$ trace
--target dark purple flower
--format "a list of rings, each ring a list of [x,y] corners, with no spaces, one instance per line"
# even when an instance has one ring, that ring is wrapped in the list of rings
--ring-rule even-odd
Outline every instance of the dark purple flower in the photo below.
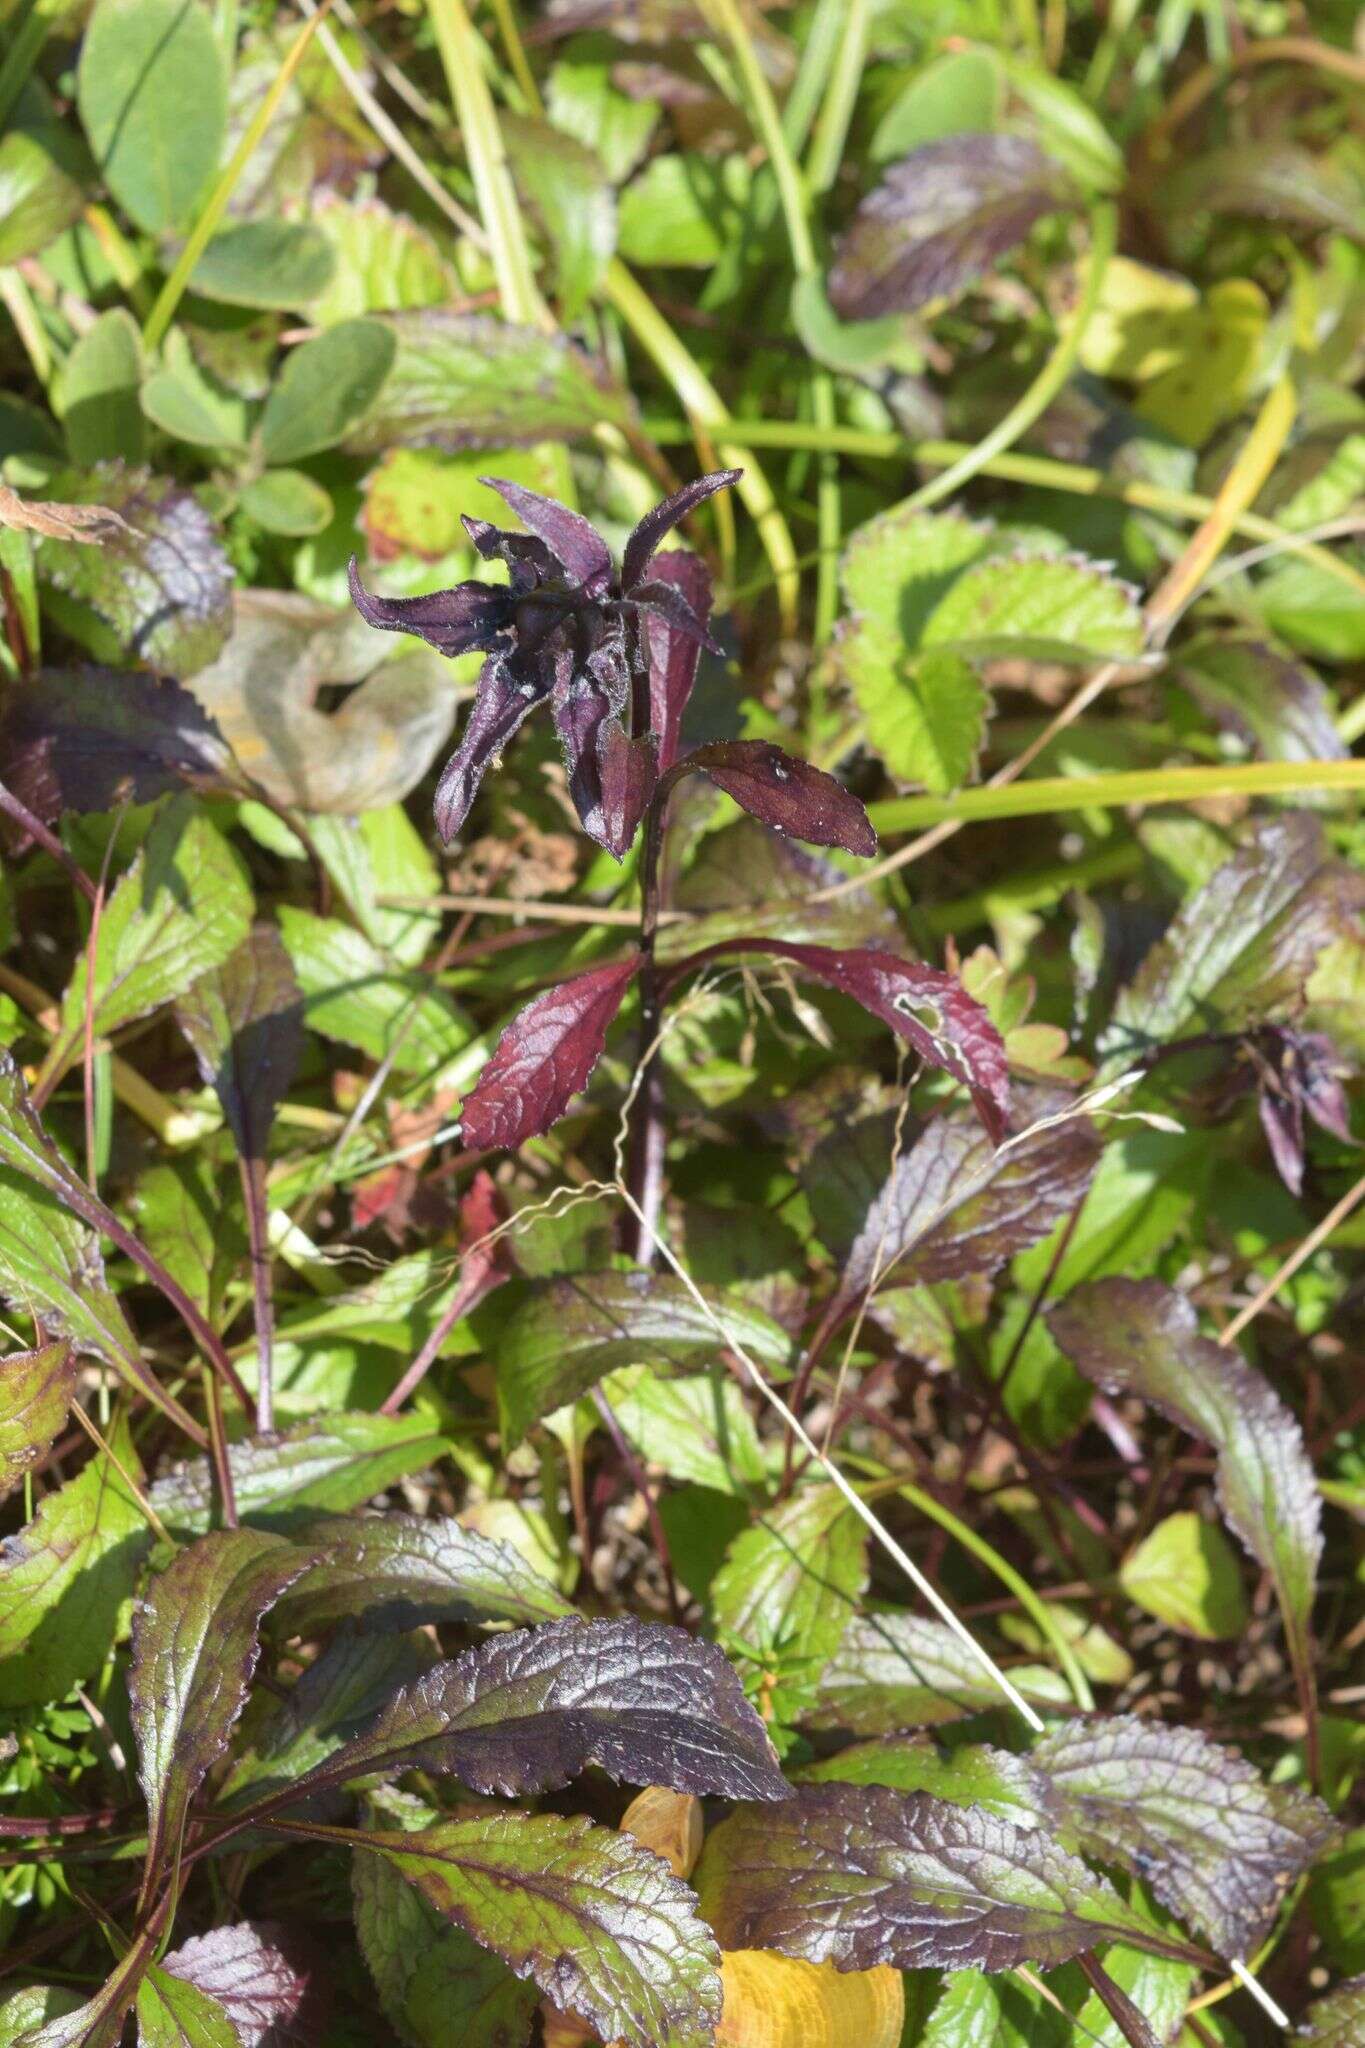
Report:
[[[513,533],[466,515],[464,524],[480,556],[507,564],[506,588],[472,582],[412,599],[385,599],[367,593],[350,563],[350,590],[361,615],[376,628],[415,634],[446,656],[480,649],[487,655],[461,743],[440,777],[434,813],[442,840],[449,844],[463,825],[484,773],[532,709],[548,699],[565,757],[571,795],[586,832],[620,859],[630,845],[658,778],[659,746],[651,715],[660,711],[660,672],[667,661],[676,671],[678,647],[715,649],[706,627],[710,596],[699,610],[693,597],[707,591],[706,577],[680,578],[664,562],[650,575],[654,553],[668,532],[706,497],[738,480],[738,469],[706,475],[657,505],[630,534],[619,574],[603,539],[581,515],[517,483],[484,477],[530,531]]]

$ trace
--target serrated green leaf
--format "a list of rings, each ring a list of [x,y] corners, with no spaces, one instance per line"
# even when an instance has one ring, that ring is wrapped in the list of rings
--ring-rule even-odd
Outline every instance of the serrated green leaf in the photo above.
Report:
[[[966,568],[923,623],[922,644],[978,659],[1009,657],[1077,663],[1134,656],[1142,652],[1144,629],[1135,591],[1102,566],[1073,556],[1035,554],[996,556]]]
[[[1220,1527],[1192,1511],[1167,1515],[1124,1559],[1118,1577],[1127,1596],[1155,1617],[1198,1639],[1213,1641],[1236,1640],[1246,1627],[1249,1609],[1238,1561]]]
[[[305,1020],[310,1028],[379,1060],[389,1059],[398,1074],[429,1074],[447,1065],[471,1040],[473,1029],[454,1005],[421,976],[396,972],[369,939],[350,925],[287,904],[281,908],[280,927],[305,999]]]
[[[240,2048],[241,2038],[223,2006],[208,1994],[156,1965],[150,1967],[138,1990],[136,2005],[140,2048]]]
[[[972,778],[985,734],[989,696],[969,661],[953,650],[936,650],[912,656],[873,627],[864,627],[843,643],[842,664],[867,726],[868,737],[893,775],[920,784],[934,794],[945,794]]]
[[[745,1674],[750,1691],[761,1691],[780,1720],[789,1722],[816,1697],[822,1671],[837,1652],[867,1584],[867,1530],[835,1487],[808,1486],[770,1510],[732,1542],[709,1590],[716,1636]]]
[[[187,223],[218,165],[227,123],[227,64],[207,9],[194,0],[99,0],[84,38],[78,75],[78,102],[81,118],[102,174],[120,205],[142,229],[153,234],[174,231]]]
[[[1023,1828],[1041,1824],[1047,1788],[1028,1760],[986,1745],[970,1744],[945,1752],[922,1737],[895,1737],[856,1743],[820,1763],[807,1766],[798,1774],[800,1782],[884,1785],[905,1792],[923,1792],[954,1805],[984,1808]]]
[[[311,223],[325,236],[335,255],[334,271],[330,283],[309,309],[313,319],[324,326],[369,313],[408,310],[448,303],[458,290],[452,270],[431,236],[404,214],[393,212],[379,201],[317,191]]]

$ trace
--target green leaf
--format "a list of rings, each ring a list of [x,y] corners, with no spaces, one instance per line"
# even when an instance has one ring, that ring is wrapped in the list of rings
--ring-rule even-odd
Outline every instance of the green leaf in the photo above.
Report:
[[[969,49],[943,56],[921,68],[904,84],[881,116],[868,146],[871,159],[878,165],[921,145],[960,132],[985,132],[994,129],[1003,98],[1003,77],[994,53],[986,49]]]
[[[504,113],[499,124],[516,186],[537,222],[551,257],[561,318],[567,323],[576,319],[600,282],[616,246],[617,215],[615,195],[600,161],[590,149],[547,122]]]
[[[970,1651],[946,1625],[899,1611],[860,1613],[851,1620],[838,1649],[820,1673],[816,1705],[803,1718],[804,1725],[818,1729],[842,1729],[857,1735],[875,1736],[948,1722],[982,1711],[999,1701],[999,1691]],[[1048,1672],[1014,1672],[1015,1682],[1030,1698],[1056,1696],[1056,1682]]]
[[[173,328],[162,346],[161,366],[143,381],[139,401],[148,420],[172,437],[192,445],[237,450],[245,449],[248,427],[248,409],[244,400],[212,379],[201,368],[182,328]]]
[[[0,265],[9,266],[41,253],[80,217],[85,201],[79,180],[85,152],[72,146],[75,138],[56,120],[47,97],[30,84],[9,116],[0,143]]]
[[[101,539],[99,546],[45,538],[36,550],[36,569],[44,607],[95,659],[126,668],[132,659],[183,678],[211,661],[225,642],[230,622],[232,574],[217,528],[197,497],[171,480],[115,464],[59,473],[48,486],[51,498],[65,504],[105,506],[120,514],[125,526]]]
[[[101,1987],[88,2000],[71,2005],[48,1994],[44,2007],[47,2016],[43,2023],[30,2025],[13,2039],[13,2048],[117,2048],[123,2036],[125,2018],[134,2001],[138,1984],[151,1962],[157,1939],[156,1923],[138,1935]]]
[[[183,992],[188,983],[221,966],[248,937],[253,900],[237,859],[227,842],[186,796],[172,800],[157,818],[131,864],[108,896],[100,926],[93,967],[91,1013],[95,1035],[104,1035],[159,1008]],[[62,1002],[61,1019],[48,1056],[49,1070],[61,1071],[83,1042],[87,1017],[88,950],[82,950]]]
[[[151,234],[169,233],[187,224],[218,165],[227,124],[227,64],[207,10],[195,0],[99,0],[83,40],[78,76],[78,103],[81,119],[103,176],[119,204],[140,228]]]
[[[1365,1967],[1365,1826],[1357,1826],[1344,1838],[1332,1853],[1323,1858],[1310,1877],[1309,1893],[1312,1921],[1327,1955],[1339,1970],[1355,1972]]]
[[[373,312],[406,310],[446,304],[459,292],[452,270],[431,236],[404,214],[394,212],[374,198],[361,200],[320,189],[315,191],[311,224],[325,236],[336,258],[331,282],[310,307],[311,318],[324,326]]]
[[[396,358],[393,333],[377,320],[361,318],[342,322],[292,351],[266,403],[259,430],[262,452],[269,465],[287,465],[338,444],[372,406]]]
[[[62,418],[71,462],[83,467],[109,458],[138,463],[146,453],[146,433],[139,395],[144,365],[139,331],[130,314],[120,306],[105,313],[77,340],[63,366],[53,401]]]
[[[1349,752],[1337,732],[1332,698],[1313,671],[1259,641],[1238,639],[1201,641],[1186,649],[1175,670],[1176,676],[1223,731],[1230,731],[1264,759],[1305,760],[1345,758]],[[1306,791],[1300,802],[1314,801]]]
[[[480,316],[432,309],[392,315],[383,323],[398,348],[393,365],[375,402],[347,435],[347,449],[356,454],[382,453],[396,443],[426,443],[449,449],[531,444],[544,439],[565,440],[588,436],[599,423],[623,425],[632,418],[631,400],[621,388],[608,382],[590,360],[565,340]]]
[[[1232,1641],[1241,1636],[1247,1624],[1249,1608],[1238,1562],[1220,1527],[1194,1512],[1181,1512],[1167,1516],[1125,1557],[1118,1576],[1125,1593],[1147,1612],[1184,1633],[1206,1641]]]
[[[776,1718],[789,1722],[815,1699],[823,1669],[836,1654],[867,1584],[867,1532],[834,1486],[813,1484],[761,1515],[760,1519],[732,1542],[710,1588],[715,1635],[745,1675],[749,1689],[770,1697]]]
[[[619,237],[621,254],[627,261],[645,266],[712,268],[743,231],[752,173],[743,158],[733,154],[713,158],[696,151],[654,156],[621,196]]]
[[[1314,2002],[1307,2008],[1301,2033],[1305,2048],[1351,2048],[1365,2030],[1365,1976],[1359,1976]]]
[[[1103,567],[1073,556],[1034,554],[992,557],[966,568],[923,623],[923,646],[949,649],[972,659],[1018,658],[1075,663],[1135,656],[1143,650],[1144,629],[1136,591]]]
[[[190,289],[208,299],[251,308],[289,310],[309,307],[328,287],[336,269],[336,256],[330,240],[314,225],[267,218],[240,221],[219,231],[209,242],[191,274]]]
[[[1338,1832],[1325,1805],[1296,1788],[1269,1786],[1238,1753],[1209,1742],[1200,1732],[1125,1715],[1074,1722],[1055,1728],[1034,1747],[1030,1760],[1046,1784],[1049,1816],[1090,1857],[1127,1866],[1150,1886],[1159,1900],[1209,1939],[1218,1955],[1241,1958],[1252,1954],[1270,1931],[1286,1891]]]
[[[74,1478],[45,1496],[32,1522],[0,1544],[0,1706],[7,1707],[57,1700],[100,1668],[124,1619],[152,1535],[128,1481],[141,1481],[141,1469],[126,1422],[118,1421],[109,1432],[110,1455],[99,1451]]]
[[[1003,50],[998,53],[1012,94],[1023,103],[1036,138],[1086,189],[1099,194],[1115,193],[1124,189],[1126,165],[1123,149],[1084,95],[1039,63]]]
[[[83,2003],[81,1995],[64,1987],[46,1986],[32,1986],[13,1993],[0,2002],[0,2045],[9,2048],[27,2032],[41,2028],[48,2020],[59,2020],[79,2010]]]
[[[259,1652],[259,1622],[283,1591],[307,1570],[311,1556],[279,1537],[245,1528],[215,1531],[198,1539],[155,1579],[134,1620],[129,1689],[131,1715],[139,1752],[139,1776],[149,1813],[148,1882],[177,1854],[190,1805],[210,1766],[222,1755],[245,1701]]]
[[[264,1722],[256,1722],[250,1743],[239,1747],[219,1791],[218,1803],[229,1811],[282,1789],[314,1770],[367,1726],[401,1686],[414,1682],[433,1666],[438,1652],[426,1635],[364,1635],[345,1621]]]
[[[765,1486],[769,1473],[754,1422],[734,1381],[720,1372],[664,1380],[647,1366],[626,1367],[609,1375],[602,1387],[623,1433],[647,1465],[660,1467],[670,1478],[741,1496]]]
[[[449,1064],[471,1041],[472,1028],[459,1010],[423,976],[395,971],[371,942],[351,925],[286,904],[280,910],[281,931],[303,993],[308,1027],[379,1060],[390,1059],[397,1074],[430,1074]]]
[[[0,1498],[12,1491],[52,1444],[66,1419],[76,1388],[76,1356],[68,1344],[59,1340],[29,1351],[15,1351],[0,1359]]]
[[[905,1792],[923,1792],[954,1805],[984,1808],[1023,1828],[1041,1824],[1047,1788],[1028,1760],[989,1746],[968,1744],[948,1752],[920,1737],[894,1737],[858,1743],[821,1762],[804,1768],[798,1775],[800,1782],[884,1785]]]
[[[310,819],[310,830],[321,859],[361,929],[391,960],[406,968],[418,968],[438,939],[442,913],[436,905],[418,902],[411,907],[395,908],[380,899],[387,897],[429,898],[439,894],[442,879],[428,842],[416,828],[401,804],[366,810],[359,818],[322,814]]]
[[[201,1147],[190,1156],[166,1160],[146,1170],[133,1186],[130,1208],[142,1242],[212,1322],[221,1308],[225,1288],[238,1272],[248,1250],[244,1220],[226,1197],[216,1167]]]
[[[404,1630],[435,1623],[476,1619],[529,1624],[566,1617],[574,1612],[570,1603],[511,1548],[449,1518],[392,1513],[370,1517],[324,1518],[307,1525],[306,1541],[324,1556],[300,1588],[286,1596],[281,1613],[291,1633],[315,1636],[323,1625],[350,1614],[363,1630]]]
[[[761,1364],[781,1374],[791,1369],[791,1339],[774,1321],[735,1297],[702,1290],[712,1313],[704,1313],[683,1283],[671,1276],[638,1271],[608,1271],[514,1284],[513,1306],[492,1340],[503,1443],[513,1447],[543,1417],[588,1391],[610,1371],[642,1363],[657,1371],[686,1371],[711,1362],[724,1342],[712,1317]]]
[[[243,485],[239,500],[242,510],[268,532],[290,537],[304,537],[321,532],[334,517],[334,502],[324,487],[301,471],[292,469],[271,469]]]
[[[553,124],[595,152],[614,184],[621,184],[646,154],[661,112],[658,100],[621,89],[612,81],[620,51],[609,41],[576,37],[549,74],[548,109]]]
[[[189,1990],[223,2012],[229,2023],[228,2043],[251,2044],[251,2048],[286,2040],[301,2042],[316,2040],[331,2002],[321,1958],[306,1934],[282,1924],[244,1921],[193,1937],[165,1956],[161,1967],[152,1972],[168,2003],[184,2019],[190,2012],[179,1993]],[[216,2045],[217,2018],[204,2013],[203,2022],[216,2030],[210,2037]]]
[[[442,1823],[416,1836],[375,1832],[365,1837],[365,1852],[384,1856],[444,1916],[564,2008],[584,2017],[605,2039],[625,2041],[632,2048],[709,2048],[722,2007],[717,1948],[710,1932],[696,1916],[691,1893],[657,1858],[621,1834],[594,1827],[587,1819],[544,1815],[487,1815]]]
[[[1253,599],[1267,627],[1298,650],[1331,662],[1348,663],[1365,658],[1365,618],[1359,595],[1315,562],[1291,559],[1276,564],[1254,590]],[[1359,571],[1362,559],[1358,549],[1345,557]]]
[[[969,662],[951,649],[910,656],[896,642],[869,626],[851,635],[841,648],[842,663],[872,743],[893,775],[920,784],[934,794],[945,794],[972,778],[984,738],[990,696]]]
[[[1236,1351],[1200,1336],[1195,1310],[1184,1296],[1154,1280],[1136,1281],[1114,1278],[1079,1287],[1047,1315],[1054,1337],[1080,1370],[1108,1392],[1139,1395],[1180,1427],[1210,1443],[1217,1453],[1217,1494],[1223,1515],[1244,1546],[1272,1576],[1296,1667],[1308,1669],[1310,1619],[1321,1547],[1320,1499],[1300,1424],[1267,1383]]]
[[[176,1017],[194,1053],[203,1081],[215,1089],[241,1157],[256,1164],[264,1161],[275,1113],[291,1086],[303,1052],[301,996],[289,959],[274,925],[260,923],[250,930],[240,946],[219,964],[197,978],[177,1005]]]
[[[140,2048],[240,2048],[241,2038],[222,2004],[192,1984],[153,1964],[138,1989],[136,2004]]]
[[[267,1529],[294,1530],[318,1513],[342,1513],[376,1496],[397,1480],[431,1466],[446,1450],[446,1439],[421,1418],[362,1414],[311,1417],[277,1436],[236,1441],[228,1450],[239,1516]],[[207,1459],[192,1460],[179,1472],[157,1481],[150,1496],[156,1511],[171,1533],[182,1539],[208,1530],[214,1504],[213,1480]]]

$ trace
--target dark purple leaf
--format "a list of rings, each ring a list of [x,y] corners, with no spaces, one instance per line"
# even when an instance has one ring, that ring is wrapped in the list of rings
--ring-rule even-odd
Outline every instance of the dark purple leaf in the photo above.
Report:
[[[1005,1970],[1027,1962],[1051,1967],[1105,1940],[1116,1939],[1159,1954],[1186,1954],[1123,1902],[1109,1884],[1037,1828],[1021,1828],[983,1807],[957,1807],[923,1793],[906,1794],[876,1785],[801,1785],[785,1803],[769,1809],[739,1811],[709,1835],[695,1882],[704,1914],[727,1949],[767,1948],[846,1969],[876,1967]]]
[[[542,583],[553,581],[559,573],[559,563],[545,543],[535,536],[496,528],[490,521],[462,513],[462,520],[471,541],[484,560],[503,560],[508,566],[510,587],[519,594],[532,590]]]
[[[277,1624],[285,1633],[309,1636],[342,1616],[355,1616],[362,1631],[406,1630],[433,1623],[483,1619],[525,1624],[572,1616],[573,1606],[513,1549],[449,1518],[392,1514],[322,1518],[308,1525],[305,1541],[324,1555],[298,1587],[284,1596],[277,1610]]]
[[[711,635],[707,624],[693,609],[686,597],[674,582],[661,577],[638,585],[629,600],[636,608],[665,623],[670,629],[713,654],[719,655],[724,651]]]
[[[386,1857],[444,1918],[502,1958],[517,1976],[531,1979],[557,2008],[581,2014],[604,2040],[624,2042],[628,2048],[710,2048],[722,2005],[718,1950],[709,1929],[697,1918],[692,1894],[662,1861],[623,1834],[596,1827],[581,1816],[499,1814],[447,1821],[415,1834],[366,1831],[365,1851]]]
[[[210,1533],[182,1551],[153,1584],[134,1617],[129,1688],[131,1715],[140,1755],[139,1774],[149,1813],[147,1869],[150,1879],[175,1855],[190,1804],[211,1765],[222,1754],[245,1700],[259,1652],[259,1620],[281,1593],[309,1567],[310,1556],[281,1539],[251,1529]]]
[[[835,847],[866,858],[876,851],[877,839],[863,804],[833,777],[766,740],[718,742],[701,747],[686,757],[680,768],[702,772],[746,811],[771,828],[810,844]]]
[[[322,2048],[330,2004],[329,1972],[319,1951],[298,1931],[279,1922],[241,1922],[188,1940],[164,1958],[162,1969],[215,1999],[227,2012],[244,2048]]]
[[[829,300],[844,320],[866,320],[897,312],[908,312],[961,291],[1021,241],[1039,219],[1069,202],[1066,181],[1058,166],[1029,140],[1011,134],[957,134],[915,149],[888,170],[880,184],[864,199],[839,242],[829,278]]]
[[[1080,1286],[1047,1315],[1057,1344],[1086,1376],[1109,1393],[1137,1394],[1182,1428],[1210,1443],[1217,1453],[1217,1495],[1226,1521],[1274,1581],[1295,1663],[1306,1669],[1309,1623],[1321,1550],[1320,1498],[1299,1422],[1267,1383],[1234,1348],[1221,1346],[1200,1335],[1195,1310],[1183,1295],[1157,1281],[1110,1278]]]
[[[639,967],[638,953],[622,962],[588,971],[533,998],[502,1033],[499,1043],[461,1107],[462,1144],[472,1150],[511,1149],[548,1130],[564,1112],[570,1100],[585,1087],[605,1044],[607,1032]]]
[[[966,1084],[987,1131],[998,1144],[1005,1136],[1010,1100],[1008,1070],[1003,1041],[984,1007],[968,995],[954,976],[920,963],[904,961],[889,953],[862,948],[844,950],[766,939],[734,939],[678,962],[673,971],[675,978],[703,963],[711,952],[758,953],[793,962],[803,973],[849,997],[880,1018],[925,1060]]]
[[[68,1343],[56,1341],[32,1350],[14,1352],[0,1359],[0,1499],[10,1493],[54,1441],[66,1419],[76,1389],[76,1357]]]
[[[1090,1857],[1126,1865],[1144,1880],[1164,1904],[1208,1938],[1220,1956],[1250,1956],[1269,1932],[1287,1889],[1339,1832],[1325,1805],[1293,1787],[1268,1785],[1239,1754],[1214,1744],[1193,1728],[1175,1728],[1127,1715],[1064,1723],[1034,1748],[1030,1761],[1046,1782],[1050,1816]]]
[[[593,1764],[617,1780],[745,1800],[781,1801],[788,1791],[765,1731],[722,1652],[675,1629],[625,1619],[591,1624],[568,1620],[500,1636],[444,1664],[396,1694],[368,1731],[330,1757],[299,1789],[413,1767],[453,1774],[473,1791],[519,1795],[562,1786]]]
[[[294,1078],[304,1047],[302,997],[288,953],[275,925],[261,923],[223,965],[198,979],[177,1005],[177,1019],[191,1047],[205,1083],[215,1089],[242,1158],[254,1162],[264,1160],[275,1111]]]
[[[368,593],[360,580],[356,557],[351,557],[348,574],[351,598],[364,620],[375,629],[413,634],[447,657],[495,647],[510,628],[514,608],[507,591],[472,581],[417,597],[390,599]]]
[[[435,822],[442,841],[448,845],[461,830],[484,774],[542,697],[536,685],[500,656],[485,663],[460,744],[441,774],[434,799]]]
[[[709,474],[683,487],[656,506],[638,523],[627,542],[623,559],[621,586],[627,594],[634,593],[663,538],[697,506],[721,489],[737,484],[743,473],[739,468]]]
[[[87,666],[69,670],[50,670],[9,683],[0,720],[0,779],[40,818],[49,823],[64,814],[106,811],[127,800],[143,804],[182,786],[216,789],[241,783],[232,754],[215,723],[184,685],[168,677]]]
[[[656,747],[651,734],[628,737],[618,719],[612,718],[604,724],[598,744],[604,847],[620,861],[633,843],[642,818],[653,796],[658,780]]]
[[[676,759],[683,717],[694,685],[701,647],[691,636],[677,631],[657,612],[646,621],[650,688],[650,725],[658,743],[659,772],[665,773]],[[652,581],[669,583],[681,593],[694,616],[704,623],[710,619],[712,600],[711,576],[702,559],[687,550],[673,550],[654,561]]]
[[[499,494],[529,530],[546,544],[571,580],[592,597],[603,595],[611,581],[613,566],[609,549],[594,527],[579,514],[548,497],[515,482],[483,476],[478,481]]]
[[[1353,1143],[1343,1079],[1348,1071],[1326,1035],[1271,1028],[1250,1035],[1244,1046],[1257,1080],[1259,1116],[1278,1172],[1294,1194],[1301,1192],[1305,1162],[1304,1119],[1305,1110],[1320,1127],[1346,1144]]]
[[[1182,653],[1175,675],[1219,725],[1269,760],[1345,758],[1349,752],[1337,729],[1331,695],[1317,675],[1304,664],[1255,639],[1236,638],[1200,641]]]

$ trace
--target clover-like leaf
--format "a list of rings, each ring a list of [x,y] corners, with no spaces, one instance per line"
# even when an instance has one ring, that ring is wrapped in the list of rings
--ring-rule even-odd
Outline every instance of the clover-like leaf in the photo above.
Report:
[[[589,970],[533,998],[508,1025],[461,1109],[461,1140],[468,1150],[512,1149],[549,1129],[564,1112],[570,1100],[585,1087],[605,1045],[607,1032],[639,967],[638,954],[624,961]]]
[[[1286,1890],[1338,1832],[1325,1805],[1295,1788],[1269,1785],[1238,1753],[1210,1742],[1198,1731],[1124,1715],[1061,1724],[1036,1745],[1029,1760],[1046,1784],[1048,1812],[1088,1856],[1125,1865],[1143,1878],[1161,1901],[1209,1939],[1218,1954],[1237,1958],[1253,1953],[1270,1929]]]
[[[296,1930],[279,1922],[245,1921],[190,1938],[162,1959],[162,1971],[214,1999],[226,2012],[242,2048],[320,2048],[330,2003],[328,1977],[321,1954]]]
[[[384,1856],[442,1916],[503,1959],[518,1976],[531,1979],[556,2006],[581,2014],[605,2039],[626,2042],[630,2048],[709,2048],[722,2007],[718,1952],[710,1930],[697,1918],[692,1894],[656,1857],[622,1834],[595,1827],[583,1817],[509,1814],[445,1821],[417,1834],[366,1832],[363,1852]]]
[[[432,1623],[478,1618],[523,1624],[554,1620],[574,1613],[570,1603],[512,1548],[448,1518],[393,1514],[320,1518],[308,1525],[306,1541],[323,1555],[302,1584],[284,1596],[279,1608],[280,1624],[291,1633],[314,1635],[322,1624],[353,1614],[363,1630],[404,1630]]]
[[[76,1360],[70,1345],[59,1340],[28,1351],[16,1351],[0,1359],[0,1498],[12,1491],[53,1442],[66,1419],[76,1387]]]
[[[259,1653],[259,1622],[280,1594],[308,1568],[309,1554],[278,1538],[254,1529],[214,1531],[184,1550],[154,1582],[135,1616],[129,1688],[132,1720],[139,1748],[139,1775],[150,1815],[147,1866],[149,1882],[177,1851],[190,1804],[208,1770],[222,1752],[243,1706]]]
[[[127,799],[142,804],[181,787],[219,788],[238,778],[230,752],[215,725],[188,690],[172,678],[86,666],[48,670],[10,684],[0,716],[0,772],[9,788],[39,817],[49,822],[66,813],[107,811]]]
[[[360,1413],[311,1416],[278,1435],[240,1439],[229,1446],[228,1454],[239,1517],[267,1529],[294,1530],[320,1513],[337,1514],[370,1499],[398,1480],[434,1463],[446,1451],[446,1438],[423,1417]],[[200,1535],[210,1528],[215,1496],[210,1462],[204,1457],[155,1482],[150,1497],[161,1520],[176,1537]]]
[[[1039,1827],[1023,1829],[982,1807],[956,1807],[922,1793],[903,1794],[878,1785],[803,1785],[780,1807],[738,1811],[709,1836],[696,1879],[702,1911],[727,1948],[762,1947],[859,1970],[890,1962],[898,1968],[1011,1969],[1022,1963],[1055,1965],[1106,1939],[1120,1939],[1159,1954],[1188,1956],[1185,1946],[1163,1936],[1077,1857],[1062,1849]]]
[[[864,199],[838,245],[828,293],[835,310],[847,320],[871,319],[890,312],[912,312],[933,300],[957,294],[1021,241],[1038,220],[1068,202],[1068,183],[1058,166],[1026,138],[1000,133],[954,135],[916,148],[886,172],[881,183]]]
[[[702,772],[745,810],[771,828],[810,844],[835,847],[868,858],[876,851],[876,835],[862,803],[830,775],[766,740],[713,742],[686,756],[685,770]]]
[[[1319,1494],[1300,1425],[1269,1385],[1239,1354],[1200,1335],[1195,1310],[1183,1295],[1155,1280],[1138,1281],[1115,1277],[1078,1287],[1047,1316],[1054,1338],[1083,1374],[1108,1392],[1136,1394],[1184,1429],[1210,1443],[1217,1453],[1217,1497],[1228,1524],[1273,1580],[1297,1668],[1307,1668],[1310,1618],[1322,1545]]]

